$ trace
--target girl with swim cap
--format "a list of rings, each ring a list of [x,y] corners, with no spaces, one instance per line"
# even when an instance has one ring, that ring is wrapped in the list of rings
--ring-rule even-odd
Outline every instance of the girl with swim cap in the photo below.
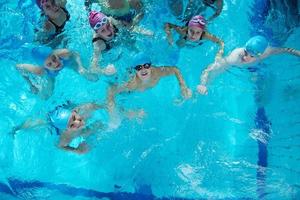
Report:
[[[37,40],[44,44],[49,42],[54,39],[58,39],[57,36],[63,32],[66,22],[70,19],[70,15],[66,8],[66,0],[36,0],[36,2],[38,6],[41,10],[42,12],[42,16],[45,16],[45,20],[44,20],[42,29],[38,31],[37,36]],[[57,44],[54,45],[54,41],[52,46],[57,46]]]
[[[40,94],[42,98],[47,99],[52,95],[54,89],[55,79],[59,72],[65,68],[70,68],[76,72],[83,76],[87,79],[91,81],[96,81],[98,78],[98,74],[92,73],[83,67],[80,57],[78,53],[67,49],[59,49],[52,51],[52,49],[47,47],[37,47],[32,49],[32,55],[34,59],[40,61],[39,65],[27,64],[17,64],[16,67],[20,71],[22,75],[29,84],[32,92]],[[44,77],[46,81],[46,85],[42,89],[38,89],[38,86],[34,85],[28,76],[28,72],[35,75]]]
[[[101,12],[93,11],[92,10],[89,14],[89,22],[91,27],[94,31],[93,40],[92,38],[93,48],[93,53],[91,65],[91,70],[97,73],[100,69],[100,71],[109,75],[110,74],[114,74],[116,71],[114,67],[113,66],[109,66],[106,68],[102,69],[97,66],[102,52],[110,50],[115,45],[116,45],[115,41],[115,37],[116,37],[120,28],[124,28],[123,24],[119,21],[107,16]],[[140,33],[146,33],[144,32],[139,32],[139,30],[133,30],[131,31],[136,31]]]
[[[202,73],[200,79],[200,83],[197,87],[198,92],[201,94],[208,94],[207,87],[208,82],[213,78],[210,77],[215,77],[215,75],[225,71],[232,66],[244,67],[250,64],[254,64],[263,60],[273,55],[278,54],[286,53],[294,55],[300,57],[300,51],[295,49],[283,47],[272,47],[268,45],[267,39],[262,36],[257,35],[249,39],[246,43],[244,47],[234,49],[228,56],[217,61],[209,65]]]
[[[140,0],[101,0],[85,0],[85,5],[87,10],[91,11],[90,7],[92,3],[99,3],[101,7],[101,11],[107,15],[112,17],[117,20],[121,21],[124,25],[128,26],[132,26],[138,23],[142,19],[144,15],[144,11],[143,4]]]
[[[174,24],[168,23],[165,24],[165,33],[166,31],[168,41],[170,45],[173,45],[173,37],[171,32],[173,28],[180,36],[179,40],[176,42],[179,47],[188,46],[192,46],[194,47],[199,46],[203,44],[203,40],[209,40],[217,44],[221,47],[216,55],[215,59],[219,59],[223,56],[224,50],[224,42],[215,36],[209,33],[206,29],[206,21],[204,17],[199,15],[196,16],[195,16],[188,22],[186,26],[178,26]]]
[[[92,123],[88,123],[88,121],[96,110],[105,109],[105,106],[94,103],[86,103],[77,106],[71,105],[57,106],[53,111],[49,112],[46,116],[41,119],[31,118],[25,121],[19,125],[13,128],[11,132],[14,136],[18,131],[40,127],[49,126],[54,129],[59,137],[58,147],[64,150],[69,151],[80,154],[85,153],[89,150],[89,148],[86,142],[86,138],[91,135],[91,134],[104,129],[104,119],[100,119]]]
[[[173,66],[165,66],[157,67],[152,65],[151,60],[147,55],[142,53],[137,55],[133,64],[135,72],[134,76],[127,82],[120,86],[113,86],[109,88],[108,95],[108,105],[111,113],[113,112],[115,107],[115,96],[120,93],[126,92],[137,91],[143,91],[147,89],[151,88],[157,85],[161,78],[166,76],[170,76],[175,75],[179,83],[179,86],[181,90],[181,95],[186,99],[191,98],[192,94],[191,90],[187,86],[183,78],[181,73],[177,67]]]

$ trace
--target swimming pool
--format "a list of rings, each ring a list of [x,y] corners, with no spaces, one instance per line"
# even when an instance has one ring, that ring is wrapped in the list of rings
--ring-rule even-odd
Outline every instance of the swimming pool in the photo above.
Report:
[[[108,132],[98,133],[89,142],[93,143],[91,151],[85,155],[78,155],[61,151],[55,145],[58,138],[45,127],[23,132],[13,137],[7,133],[11,128],[30,115],[40,115],[56,105],[67,101],[84,102],[95,100],[105,100],[107,87],[111,79],[104,78],[95,83],[88,82],[71,71],[64,71],[58,77],[54,95],[47,101],[42,101],[30,93],[28,87],[15,69],[15,64],[26,58],[26,43],[31,43],[33,36],[33,28],[37,21],[38,11],[33,2],[29,1],[7,2],[0,3],[1,19],[1,48],[0,52],[2,71],[0,78],[1,117],[0,136],[0,199],[155,199],[243,199],[265,198],[270,199],[300,199],[300,186],[299,115],[298,100],[300,96],[299,77],[299,58],[288,56],[273,57],[264,62],[263,82],[256,84],[251,73],[238,68],[232,69],[215,80],[210,87],[211,91],[208,96],[197,95],[189,101],[178,103],[179,91],[176,80],[172,78],[165,78],[153,89],[121,96],[119,103],[130,108],[144,108],[148,116],[141,122],[124,120],[117,129]],[[166,1],[149,1],[142,25],[156,32],[154,38],[137,38],[136,44],[139,50],[146,49],[157,65],[177,65],[181,70],[189,86],[194,90],[199,80],[200,73],[213,59],[217,47],[207,42],[199,48],[175,50],[168,47],[162,27],[162,22],[175,20],[168,10]],[[233,1],[225,1],[223,12],[209,27],[210,31],[225,41],[225,54],[237,46],[244,44],[250,35],[252,25],[249,21],[252,2]],[[80,52],[84,63],[88,63],[92,50],[90,39],[91,31],[86,18],[87,14],[82,10],[82,6],[74,2],[67,2],[71,15],[71,22],[65,27],[69,47]],[[109,55],[112,59],[122,53],[121,58],[115,62],[119,72],[123,73],[135,52],[122,48]],[[300,49],[299,39],[300,32],[299,28],[293,31],[284,45]],[[256,96],[263,94],[258,103]]]

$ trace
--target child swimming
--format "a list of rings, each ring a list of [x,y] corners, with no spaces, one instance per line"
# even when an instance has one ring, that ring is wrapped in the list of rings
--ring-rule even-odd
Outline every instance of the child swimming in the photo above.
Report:
[[[67,1],[65,0],[58,1],[52,0],[36,0],[36,2],[38,6],[41,10],[42,12],[42,16],[46,16],[42,26],[42,29],[37,32],[37,40],[44,44],[51,42],[52,40],[59,39],[56,37],[64,31],[65,24],[70,20],[70,15],[65,6],[66,6]],[[56,46],[58,45],[53,45]]]
[[[41,119],[34,117],[27,120],[15,127],[13,129],[11,133],[14,135],[19,131],[29,129],[45,126],[49,126],[55,130],[59,136],[59,141],[57,146],[62,149],[68,151],[81,154],[88,152],[89,148],[85,140],[89,136],[93,133],[100,131],[104,129],[104,124],[103,119],[98,120],[90,124],[88,122],[92,115],[94,111],[101,109],[105,109],[105,106],[95,103],[87,103],[75,106],[70,106],[66,105],[62,106],[58,106]]]
[[[98,74],[89,72],[90,71],[83,67],[79,54],[77,52],[66,49],[58,49],[53,51],[51,48],[45,47],[36,47],[31,50],[32,56],[37,60],[41,61],[40,65],[26,64],[17,64],[16,67],[21,73],[24,78],[28,83],[33,93],[37,93],[42,94],[42,98],[47,99],[52,95],[54,88],[55,79],[58,74],[65,68],[70,68],[81,75],[87,79],[91,81],[96,81],[98,78]],[[46,85],[43,87],[43,91],[39,90],[37,86],[32,82],[28,76],[28,72],[38,76],[42,76],[46,81]]]
[[[210,80],[212,76],[216,75],[218,73],[223,72],[227,69],[232,66],[243,67],[247,66],[250,64],[254,64],[263,60],[273,55],[278,54],[286,53],[291,54],[296,56],[300,56],[300,51],[295,49],[282,47],[283,48],[277,47],[272,47],[268,45],[268,41],[262,36],[257,35],[253,37],[248,40],[244,47],[235,49],[226,57],[215,62],[211,64],[203,71],[200,79],[200,83],[197,87],[198,92],[201,94],[207,94],[207,85]]]
[[[157,85],[160,79],[166,76],[175,75],[179,83],[180,88],[182,96],[186,99],[191,98],[192,94],[191,90],[187,86],[178,68],[174,66],[167,66],[157,67],[152,65],[149,57],[144,54],[139,54],[135,60],[135,75],[127,82],[120,86],[112,86],[108,91],[108,103],[110,110],[113,110],[115,106],[115,96],[120,93],[126,92],[137,91],[143,91],[147,89],[151,88]]]
[[[93,54],[91,64],[91,70],[95,72],[99,71],[98,67],[99,57],[100,59],[102,53],[111,49],[116,45],[117,45],[114,39],[117,36],[119,29],[124,28],[123,24],[111,17],[106,16],[106,15],[101,12],[93,11],[91,11],[89,15],[89,22],[91,27],[95,32],[93,36],[92,42],[93,44]],[[115,68],[113,66],[109,66],[107,69],[106,73],[108,73],[112,74],[116,72]],[[131,30],[136,32],[146,34],[146,33],[139,29],[135,30]]]
[[[215,36],[209,33],[206,29],[206,21],[203,16],[197,15],[192,18],[186,25],[187,26],[178,26],[174,24],[168,23],[165,24],[165,33],[166,31],[168,41],[170,45],[173,45],[173,37],[171,31],[173,29],[180,35],[180,39],[175,43],[180,47],[187,46],[191,46],[196,47],[202,45],[204,40],[206,39],[218,44],[220,48],[216,55],[215,59],[219,59],[223,56],[224,50],[224,42]]]

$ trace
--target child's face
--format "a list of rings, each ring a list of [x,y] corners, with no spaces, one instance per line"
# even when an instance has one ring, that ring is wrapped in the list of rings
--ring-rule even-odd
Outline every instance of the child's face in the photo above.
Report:
[[[52,3],[50,0],[46,0],[46,2],[45,0],[43,4],[42,2],[42,8],[45,14],[49,16],[53,16],[54,15],[59,11],[59,7]]]
[[[74,130],[76,130],[84,126],[84,121],[82,117],[77,113],[78,112],[74,110],[72,113],[68,123],[68,128]]]
[[[97,30],[97,34],[99,34],[102,38],[106,40],[110,40],[114,37],[115,33],[115,32],[110,22],[108,22],[108,23],[104,25],[100,28]]]
[[[53,71],[59,70],[61,69],[63,65],[59,58],[57,57],[59,56],[53,55],[50,56],[46,59],[45,64],[44,62],[46,68],[50,70],[55,70]]]
[[[256,56],[252,55],[245,50],[244,51],[244,52],[242,56],[242,62],[246,62],[246,63],[255,61],[257,59]]]
[[[144,63],[146,64],[136,66],[135,68],[136,72],[138,78],[142,80],[149,80],[151,76],[151,64],[149,63]]]
[[[188,31],[187,38],[192,41],[196,41],[200,40],[201,34],[202,36],[203,29],[200,29],[202,28],[191,26],[193,27],[188,27]]]

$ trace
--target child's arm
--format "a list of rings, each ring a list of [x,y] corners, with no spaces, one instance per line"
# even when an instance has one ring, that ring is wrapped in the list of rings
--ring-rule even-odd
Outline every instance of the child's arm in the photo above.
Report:
[[[136,15],[133,19],[132,22],[132,26],[134,26],[138,24],[144,16],[144,4],[139,0],[129,0],[129,3],[131,7],[135,9],[136,13]]]
[[[218,16],[219,16],[223,8],[223,0],[218,0],[216,4],[216,8],[217,7],[215,14],[214,12],[214,16],[213,14],[208,20],[209,21],[211,21]]]
[[[74,70],[86,78],[87,80],[92,81],[96,81],[98,80],[98,76],[95,74],[90,72],[83,66],[79,53],[74,51],[71,51],[67,49],[58,49],[53,52],[53,53],[62,58],[69,59],[73,59],[75,62],[77,66],[72,68]]]
[[[171,31],[173,29],[181,35],[183,35],[184,30],[182,29],[184,28],[171,23],[165,23],[164,29],[167,35],[167,38],[170,45],[173,45],[173,37]]]
[[[230,64],[226,62],[226,58],[225,58],[223,59],[222,59],[209,65],[202,73],[201,77],[200,78],[200,83],[197,87],[198,92],[201,94],[207,94],[207,85],[210,80],[211,82],[212,77],[216,76],[219,72],[220,73],[226,69],[229,65]]]
[[[39,76],[43,74],[43,72],[44,72],[42,67],[30,64],[18,64],[16,65],[17,69],[22,70],[24,70],[34,74],[39,75]]]
[[[14,127],[10,133],[14,136],[18,131],[23,130],[30,129],[38,127],[45,125],[47,125],[47,122],[45,120],[41,119],[29,119],[25,121],[18,125]]]
[[[178,80],[181,91],[182,96],[187,99],[191,97],[191,91],[187,86],[185,82],[181,73],[177,67],[173,66],[162,66],[164,67],[154,68],[153,68],[157,73],[159,77],[165,76],[172,75],[174,74]]]
[[[219,44],[220,48],[216,55],[215,60],[220,59],[221,59],[224,53],[224,42],[220,39],[215,36],[214,35],[207,32],[205,32],[204,38],[206,38],[218,44]]]
[[[276,47],[268,47],[268,48],[264,54],[259,58],[263,59],[266,58],[272,55],[286,53],[297,56],[299,57],[300,55],[300,51],[296,49],[283,47],[282,48]]]

